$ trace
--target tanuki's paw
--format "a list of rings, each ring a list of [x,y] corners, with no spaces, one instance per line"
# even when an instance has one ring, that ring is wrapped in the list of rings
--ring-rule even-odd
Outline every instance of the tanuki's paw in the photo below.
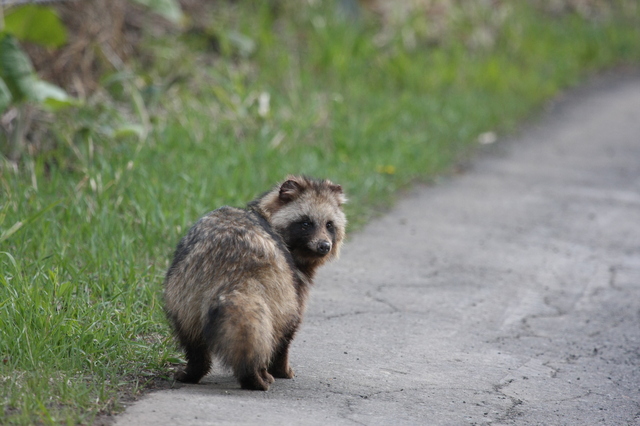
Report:
[[[195,384],[199,382],[201,378],[201,376],[196,376],[188,374],[185,370],[179,370],[175,372],[174,377],[175,380],[185,383],[190,383]]]
[[[264,370],[268,377],[263,377],[262,373],[258,374],[257,372],[250,375],[245,376],[238,379],[240,383],[242,389],[251,390],[258,390],[267,391],[271,382],[272,384],[274,380],[272,376],[270,375]]]
[[[268,371],[267,373],[267,369],[262,369],[260,374],[264,382],[265,382],[269,385],[275,382],[274,376],[272,376]]]
[[[269,371],[273,377],[280,378],[290,379],[294,377],[295,375],[294,370],[289,366],[287,366],[283,368],[271,368]]]

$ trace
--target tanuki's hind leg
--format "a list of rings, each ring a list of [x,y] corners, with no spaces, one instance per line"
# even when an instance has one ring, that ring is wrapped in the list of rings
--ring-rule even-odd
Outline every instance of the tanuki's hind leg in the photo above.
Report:
[[[215,344],[215,353],[219,355],[225,364],[231,366],[237,379],[243,389],[258,390],[267,390],[274,380],[267,370],[275,345],[273,334],[274,334],[269,308],[262,299],[250,295],[236,294],[232,297],[228,297],[224,309],[224,314],[219,322],[218,342],[224,342],[223,346]],[[248,282],[247,287],[252,283]]]
[[[280,378],[285,378],[289,379],[294,377],[294,372],[289,363],[289,348],[291,341],[293,338],[293,332],[292,332],[282,340],[276,349],[269,366],[268,371],[273,377]]]
[[[211,367],[211,354],[206,345],[201,343],[202,344],[190,345],[185,345],[185,349],[187,361],[187,365],[185,370],[180,370],[175,373],[174,378],[179,381],[187,383],[198,383],[209,371]]]
[[[238,375],[238,379],[242,389],[253,390],[261,390],[266,391],[269,387],[274,381],[273,376],[267,372],[266,368],[262,368],[255,371],[240,373],[242,375]]]

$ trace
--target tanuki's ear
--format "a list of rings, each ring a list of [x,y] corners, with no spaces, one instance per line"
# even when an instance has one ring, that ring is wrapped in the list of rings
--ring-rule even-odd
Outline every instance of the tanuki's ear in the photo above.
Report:
[[[294,200],[303,192],[303,188],[298,181],[290,179],[283,183],[280,187],[279,194],[279,198],[282,202],[286,203],[290,202]]]
[[[341,205],[347,202],[348,201],[344,193],[343,189],[341,185],[337,184],[330,183],[329,187],[331,191],[335,194],[338,200],[338,204]]]
[[[342,186],[338,184],[333,184],[332,182],[329,186],[330,189],[334,192],[340,194],[344,193],[343,192]]]

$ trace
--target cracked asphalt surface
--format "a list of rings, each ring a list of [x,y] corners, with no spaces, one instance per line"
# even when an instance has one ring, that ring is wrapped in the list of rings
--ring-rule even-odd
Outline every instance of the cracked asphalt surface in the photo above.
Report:
[[[559,100],[533,125],[514,138],[498,142],[474,160],[464,173],[442,179],[433,185],[416,187],[390,212],[350,238],[340,260],[320,271],[303,325],[292,347],[291,362],[297,374],[293,380],[277,380],[268,392],[241,391],[229,372],[217,367],[201,384],[148,394],[115,419],[121,425],[169,424],[174,425],[234,424],[377,425],[635,425],[640,424],[640,73],[631,72],[599,79]]]

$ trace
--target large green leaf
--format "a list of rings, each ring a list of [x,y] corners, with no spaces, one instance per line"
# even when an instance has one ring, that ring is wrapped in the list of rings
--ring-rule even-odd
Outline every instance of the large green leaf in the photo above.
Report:
[[[34,70],[30,60],[22,50],[13,36],[5,34],[0,40],[0,76],[11,96],[10,101],[17,102],[25,100],[31,100],[50,110],[57,110],[61,108],[75,104],[77,101],[66,93],[63,89],[39,79]]]
[[[34,74],[32,77],[23,79],[23,89],[27,94],[28,99],[35,101],[48,110],[54,111],[77,104],[77,100],[68,95],[64,90],[59,87],[40,79],[39,80]]]
[[[0,76],[4,81],[11,93],[15,101],[21,101],[26,95],[22,90],[20,86],[20,81],[24,78],[34,74],[34,69],[29,59],[20,48],[15,38],[6,34],[3,37],[0,33]]]
[[[162,16],[171,22],[175,24],[179,24],[182,18],[182,12],[179,3],[175,0],[132,0],[147,7],[156,13]]]
[[[3,79],[0,76],[0,114],[4,112],[8,107],[11,103],[12,99],[12,97],[11,93],[9,89],[6,85]]]
[[[66,43],[67,39],[67,30],[57,15],[54,9],[50,7],[31,5],[26,5],[10,10],[5,17],[5,31],[12,34],[20,40],[33,42],[39,44],[49,47],[58,47]]]

